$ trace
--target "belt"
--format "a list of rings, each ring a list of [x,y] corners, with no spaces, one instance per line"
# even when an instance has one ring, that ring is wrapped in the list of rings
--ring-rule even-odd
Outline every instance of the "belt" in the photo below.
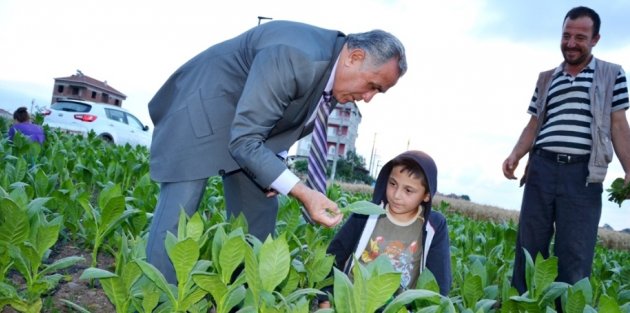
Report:
[[[537,149],[533,151],[537,155],[542,157],[556,162],[560,164],[567,164],[583,162],[587,162],[590,158],[590,154],[576,155],[577,154],[558,153],[541,149]]]

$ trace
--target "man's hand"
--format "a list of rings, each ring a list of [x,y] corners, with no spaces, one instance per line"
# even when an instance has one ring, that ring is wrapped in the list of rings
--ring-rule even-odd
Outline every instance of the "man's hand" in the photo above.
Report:
[[[302,183],[298,183],[291,191],[290,194],[298,199],[305,207],[313,221],[325,227],[334,227],[343,219],[343,215],[335,202],[327,198],[326,196],[319,192],[309,188]]]
[[[514,172],[518,165],[519,161],[517,158],[512,155],[510,155],[503,163],[502,168],[504,176],[509,179],[514,180],[518,178],[514,175]]]

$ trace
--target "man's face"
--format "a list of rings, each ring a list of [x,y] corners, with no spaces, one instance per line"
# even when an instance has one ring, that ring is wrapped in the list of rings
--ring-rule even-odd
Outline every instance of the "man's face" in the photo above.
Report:
[[[340,103],[344,103],[356,101],[363,101],[368,102],[378,93],[384,92],[396,84],[399,77],[398,60],[393,59],[381,65],[377,66],[372,65],[369,58],[363,50],[359,49],[355,49],[343,55],[337,67],[333,89],[333,97]]]
[[[597,43],[599,39],[599,34],[593,37],[593,21],[588,17],[581,17],[574,20],[567,18],[564,23],[561,44],[561,50],[566,63],[572,66],[585,66],[590,59],[592,49]]]

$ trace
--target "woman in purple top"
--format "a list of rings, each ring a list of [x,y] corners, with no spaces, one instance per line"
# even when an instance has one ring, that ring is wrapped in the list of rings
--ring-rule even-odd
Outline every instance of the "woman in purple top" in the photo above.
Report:
[[[14,119],[14,124],[10,126],[8,133],[8,138],[11,142],[16,132],[19,132],[30,139],[31,141],[36,142],[43,144],[45,137],[43,128],[39,125],[31,123],[29,114],[26,107],[21,107],[14,111],[13,117]]]

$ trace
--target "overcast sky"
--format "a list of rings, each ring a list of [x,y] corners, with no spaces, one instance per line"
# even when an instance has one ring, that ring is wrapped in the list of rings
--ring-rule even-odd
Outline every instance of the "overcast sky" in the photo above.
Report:
[[[0,7],[0,107],[11,112],[20,105],[46,106],[50,103],[54,78],[73,75],[78,69],[89,76],[106,82],[129,97],[122,105],[152,127],[147,110],[147,103],[165,80],[183,63],[212,44],[228,39],[258,24],[258,16],[303,22],[350,33],[382,28],[398,36],[407,47],[409,70],[396,86],[368,103],[358,103],[363,116],[356,150],[369,163],[373,146],[377,154],[372,163],[380,165],[408,148],[422,150],[433,156],[438,166],[438,192],[469,195],[474,202],[519,210],[522,192],[517,182],[504,179],[500,164],[510,152],[529,117],[526,110],[533,91],[538,72],[555,67],[562,61],[559,45],[563,17],[570,8],[579,5],[592,6],[602,17],[601,40],[593,52],[597,57],[620,64],[628,71],[630,67],[630,0],[570,1],[443,0],[439,1],[397,0],[243,1],[142,1],[112,0],[104,2],[77,0],[38,1],[26,0],[2,0]],[[630,228],[630,201],[620,208],[607,200],[604,192],[604,209],[601,224],[610,224],[614,229]],[[610,168],[604,187],[608,187],[614,178],[624,176],[616,158]],[[525,158],[517,172],[520,177]]]

